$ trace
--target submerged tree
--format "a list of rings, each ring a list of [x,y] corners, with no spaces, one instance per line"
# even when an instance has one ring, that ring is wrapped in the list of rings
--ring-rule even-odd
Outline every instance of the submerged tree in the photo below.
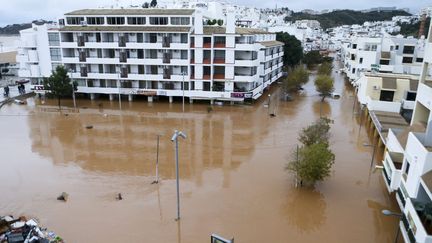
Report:
[[[300,134],[298,139],[303,145],[308,146],[312,145],[316,143],[327,143],[330,137],[330,126],[333,122],[334,121],[328,118],[320,118],[315,122],[311,125],[305,128],[303,128]]]
[[[283,81],[283,87],[285,92],[291,92],[296,91],[301,88],[301,86],[307,83],[309,78],[309,73],[306,69],[301,66],[296,66],[288,75]]]
[[[332,72],[333,66],[331,62],[324,62],[319,66],[318,71],[318,75],[326,75],[330,76]]]
[[[298,179],[301,185],[304,183],[306,184],[313,185],[318,181],[322,181],[323,180],[330,175],[332,166],[335,160],[335,156],[330,149],[328,143],[324,142],[319,142],[313,144],[309,146],[303,146],[298,149],[295,153],[295,157],[288,163],[287,168],[290,171],[296,173]]]
[[[323,102],[325,98],[326,97],[330,96],[334,90],[334,81],[331,76],[325,75],[320,75],[316,78],[315,83],[316,91],[320,93],[320,96],[322,96],[322,100],[321,101]]]
[[[330,129],[330,125],[333,121],[327,118],[320,118],[318,121],[303,129],[299,135],[299,140],[302,144],[301,147],[297,147],[296,151],[292,154],[291,159],[288,163],[286,169],[296,174],[296,176],[301,185],[305,182],[307,184],[314,185],[317,181],[321,181],[330,175],[332,165],[334,164],[335,156],[329,147]]]
[[[71,83],[71,81],[64,66],[59,66],[53,71],[51,76],[47,78],[44,78],[44,89],[49,91],[48,95],[57,98],[58,102],[59,110],[61,107],[61,98],[72,94],[74,87]]]

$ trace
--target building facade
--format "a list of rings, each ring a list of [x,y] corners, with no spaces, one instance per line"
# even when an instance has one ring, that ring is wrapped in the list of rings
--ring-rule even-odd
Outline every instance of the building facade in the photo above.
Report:
[[[19,49],[17,59],[20,64],[19,76],[31,79],[33,85],[40,85],[44,77],[48,77],[57,66],[62,65],[68,70],[72,79],[78,83],[77,93],[87,93],[92,99],[99,95],[108,95],[111,100],[120,94],[132,100],[135,95],[145,95],[151,102],[155,96],[168,96],[170,101],[175,97],[187,97],[190,101],[199,99],[231,101],[242,101],[246,99],[258,99],[265,88],[282,76],[283,43],[275,41],[277,35],[262,30],[249,28],[236,28],[234,14],[228,13],[225,23],[220,26],[207,26],[205,19],[200,12],[190,9],[85,9],[67,13],[64,18],[59,20],[58,25],[34,25],[33,28],[21,31],[21,45]]]

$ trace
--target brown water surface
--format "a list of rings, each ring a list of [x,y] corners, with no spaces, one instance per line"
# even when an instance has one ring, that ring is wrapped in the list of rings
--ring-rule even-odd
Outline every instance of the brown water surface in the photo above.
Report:
[[[364,142],[370,142],[365,128],[359,131],[359,116],[353,116],[353,91],[340,74],[335,74],[337,91],[343,95],[339,100],[328,99],[322,105],[311,81],[305,87],[305,92],[290,102],[278,101],[278,86],[273,85],[270,108],[264,107],[264,99],[252,105],[216,106],[213,112],[207,114],[207,103],[186,104],[186,112],[182,113],[181,103],[156,102],[151,105],[145,101],[123,102],[123,109],[119,112],[118,103],[101,100],[93,101],[78,99],[79,113],[57,112],[54,100],[41,105],[40,99],[29,99],[28,106],[6,105],[0,111],[1,152],[0,169],[0,215],[9,214],[35,216],[43,224],[71,242],[208,242],[211,233],[217,233],[228,238],[233,236],[237,242],[392,242],[395,236],[397,220],[382,216],[381,210],[385,208],[396,210],[397,206],[386,190],[381,173],[370,171],[371,148],[362,146]],[[294,178],[283,169],[296,143],[299,130],[320,117],[320,111],[335,121],[332,130],[331,147],[337,156],[331,177],[311,189],[294,187]],[[174,146],[170,139],[175,129],[182,130],[188,136],[186,140],[180,140],[181,220],[176,223],[176,204]],[[156,185],[150,183],[155,179],[156,137],[161,134],[159,159],[161,183]],[[70,200],[66,203],[57,201],[55,197],[63,191],[70,193]],[[124,200],[116,202],[115,194],[122,192]],[[72,103],[69,99],[63,103],[71,108]],[[276,117],[269,117],[267,112],[274,112]],[[86,129],[86,125],[93,125],[93,129]]]

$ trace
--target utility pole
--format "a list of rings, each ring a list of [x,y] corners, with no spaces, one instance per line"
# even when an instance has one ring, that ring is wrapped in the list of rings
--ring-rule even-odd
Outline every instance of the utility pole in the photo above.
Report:
[[[156,184],[159,183],[159,172],[158,174],[159,168],[159,148],[160,136],[162,136],[158,134],[157,137],[157,149],[156,164],[156,180],[152,182],[152,184]]]

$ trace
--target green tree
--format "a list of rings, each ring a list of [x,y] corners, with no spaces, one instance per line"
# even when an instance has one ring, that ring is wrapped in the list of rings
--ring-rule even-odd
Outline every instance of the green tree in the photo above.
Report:
[[[313,185],[318,181],[322,181],[323,180],[330,175],[332,166],[335,160],[335,156],[332,151],[331,151],[327,142],[319,142],[313,144],[309,146],[303,146],[298,149],[299,150],[294,152],[292,159],[287,165],[286,169],[296,174],[297,177],[300,181],[301,186],[305,181],[305,183]]]
[[[45,90],[49,90],[49,96],[53,96],[53,97],[57,98],[58,102],[59,109],[61,109],[61,98],[72,94],[74,87],[75,86],[71,84],[71,81],[64,66],[58,66],[52,73],[50,77],[44,79],[43,84],[44,82],[44,88]]]
[[[305,128],[304,127],[299,135],[299,136],[298,140],[305,146],[309,146],[316,143],[327,143],[330,137],[330,126],[333,122],[334,121],[328,118],[320,118],[315,122],[311,125]]]
[[[320,75],[316,78],[315,83],[316,91],[320,93],[320,96],[322,96],[322,100],[320,101],[324,101],[325,97],[327,97],[331,95],[331,94],[334,90],[334,81],[331,76],[325,75]]]
[[[308,68],[311,68],[318,64],[322,63],[323,61],[323,56],[318,52],[320,51],[310,51],[306,53],[303,58],[303,63],[307,65]]]
[[[283,81],[283,87],[285,92],[291,92],[296,91],[301,88],[301,86],[307,83],[309,78],[309,72],[302,66],[296,66],[288,75]]]
[[[283,58],[284,64],[285,65],[292,67],[298,65],[303,57],[303,48],[300,41],[293,35],[291,35],[285,32],[279,32],[277,33],[276,34],[276,39],[279,41],[284,43],[284,54]]]
[[[217,22],[218,25],[221,26],[223,25],[224,21],[222,19],[218,19]]]
[[[333,67],[332,63],[330,62],[324,62],[319,66],[318,71],[318,75],[331,75]]]
[[[149,6],[150,6],[148,2],[144,2],[144,5],[143,3],[142,8],[149,8]]]
[[[150,7],[156,7],[157,5],[157,0],[151,0],[150,5]]]

